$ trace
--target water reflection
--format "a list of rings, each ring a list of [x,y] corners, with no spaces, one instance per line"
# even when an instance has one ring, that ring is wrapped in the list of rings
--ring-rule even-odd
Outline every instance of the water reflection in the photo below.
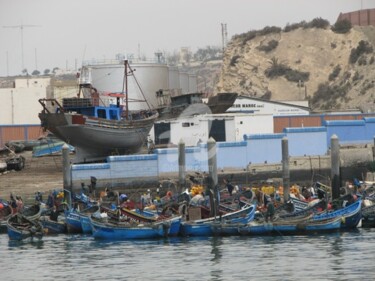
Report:
[[[353,232],[342,232],[322,235],[298,236],[213,237],[171,238],[148,240],[108,241],[96,240],[89,236],[79,235],[67,235],[45,236],[42,241],[26,242],[9,241],[8,235],[0,235],[0,251],[2,255],[2,268],[8,269],[2,271],[2,280],[9,280],[93,280],[211,280],[215,281],[244,279],[253,280],[371,280],[375,273],[373,265],[375,234],[375,230],[369,229]],[[18,268],[22,263],[22,271]]]

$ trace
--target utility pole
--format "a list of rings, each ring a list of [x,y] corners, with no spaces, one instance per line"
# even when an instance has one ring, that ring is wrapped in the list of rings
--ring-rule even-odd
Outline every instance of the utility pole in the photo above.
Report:
[[[19,28],[21,32],[21,57],[22,67],[21,71],[23,71],[25,69],[24,64],[24,44],[23,33],[23,29],[26,27],[36,27],[39,25],[26,25],[20,24],[22,25],[8,26],[3,26],[3,28]]]
[[[7,76],[9,76],[9,59],[8,50],[6,53],[7,70]]]

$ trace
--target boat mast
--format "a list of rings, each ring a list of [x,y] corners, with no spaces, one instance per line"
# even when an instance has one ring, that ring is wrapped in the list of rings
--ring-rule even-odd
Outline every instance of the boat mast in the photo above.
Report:
[[[125,105],[125,115],[127,120],[128,118],[129,111],[128,106],[128,60],[124,60],[124,83],[122,92],[126,91],[125,92],[125,96],[126,100]]]

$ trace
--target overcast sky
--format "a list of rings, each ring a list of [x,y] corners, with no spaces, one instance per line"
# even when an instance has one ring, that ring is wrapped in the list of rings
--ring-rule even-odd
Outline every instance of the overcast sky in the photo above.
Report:
[[[308,21],[318,17],[328,20],[331,24],[335,22],[340,12],[344,13],[362,9],[375,8],[375,0],[0,0],[0,76],[20,74],[23,66],[30,73],[36,69],[43,73],[46,68],[51,70],[55,67],[76,69],[80,67],[82,60],[99,59],[113,59],[117,53],[132,53],[137,55],[139,51],[142,56],[153,57],[154,52],[159,51],[172,53],[183,47],[190,47],[193,52],[200,48],[211,46],[222,47],[221,23],[227,24],[228,42],[233,35],[268,26],[284,27],[288,23],[296,23],[303,20]]]

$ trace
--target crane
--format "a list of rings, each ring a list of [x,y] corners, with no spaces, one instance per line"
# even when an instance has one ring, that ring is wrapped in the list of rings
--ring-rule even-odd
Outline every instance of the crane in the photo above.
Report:
[[[7,26],[3,26],[3,28],[19,28],[21,32],[21,56],[22,68],[22,72],[25,68],[24,67],[24,49],[23,44],[24,46],[23,39],[23,29],[26,27],[37,27],[40,25],[26,25],[20,24],[22,25]]]

